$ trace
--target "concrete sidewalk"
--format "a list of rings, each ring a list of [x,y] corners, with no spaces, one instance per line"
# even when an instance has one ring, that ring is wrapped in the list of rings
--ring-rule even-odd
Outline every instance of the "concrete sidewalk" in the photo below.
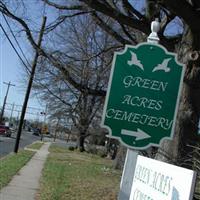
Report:
[[[39,149],[36,153],[28,163],[19,171],[17,175],[15,175],[9,184],[0,191],[0,200],[34,200],[36,194],[38,189],[39,189],[39,181],[43,167],[45,161],[49,152],[48,153],[48,149],[51,143],[48,142],[43,145],[40,150]]]

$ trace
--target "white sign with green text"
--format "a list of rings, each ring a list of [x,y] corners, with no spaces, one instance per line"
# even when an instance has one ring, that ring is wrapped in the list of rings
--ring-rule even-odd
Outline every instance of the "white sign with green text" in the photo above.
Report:
[[[192,200],[195,182],[196,175],[194,171],[180,167],[169,164],[141,156],[138,156],[133,180],[131,192],[129,200]]]

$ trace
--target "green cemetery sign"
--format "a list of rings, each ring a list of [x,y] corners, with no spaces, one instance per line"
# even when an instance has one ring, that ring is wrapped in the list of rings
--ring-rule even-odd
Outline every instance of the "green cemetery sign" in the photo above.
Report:
[[[169,52],[163,47],[156,44],[146,43],[142,43],[137,46],[126,46],[124,51],[115,53],[114,57],[104,109],[102,122],[102,126],[109,130],[110,137],[117,138],[124,144],[129,147],[136,149],[144,149],[152,145],[157,146],[159,145],[161,140],[165,138],[171,138],[172,140],[179,100],[184,71],[183,66],[177,62],[175,54]]]

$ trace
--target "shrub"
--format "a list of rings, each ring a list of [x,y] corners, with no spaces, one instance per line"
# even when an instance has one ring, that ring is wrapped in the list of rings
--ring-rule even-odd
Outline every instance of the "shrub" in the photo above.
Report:
[[[71,151],[74,151],[75,149],[75,147],[71,146],[70,145],[68,149]]]
[[[103,158],[107,156],[106,149],[98,149],[97,155],[98,155]]]
[[[97,154],[97,149],[95,145],[88,144],[86,148],[86,151],[89,153],[93,154]]]

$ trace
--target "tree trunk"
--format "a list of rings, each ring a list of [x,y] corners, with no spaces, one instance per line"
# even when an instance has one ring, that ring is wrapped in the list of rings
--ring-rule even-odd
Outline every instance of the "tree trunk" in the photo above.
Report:
[[[78,144],[79,142],[78,147],[80,151],[81,152],[85,151],[84,145],[85,137],[85,133],[80,133],[79,141]]]
[[[121,145],[120,144],[118,151],[118,152],[114,161],[114,168],[117,169],[123,169],[124,164],[127,150],[127,148]]]
[[[178,56],[180,61],[185,64],[186,69],[182,93],[175,130],[175,135],[173,141],[166,140],[162,142],[161,147],[158,151],[156,158],[159,160],[165,161],[171,163],[197,171],[197,178],[194,199],[200,199],[200,176],[199,172],[200,166],[200,162],[196,162],[200,157],[199,148],[200,136],[196,133],[198,133],[198,126],[200,114],[200,58],[199,53],[195,51],[197,50],[199,51],[200,47],[196,45],[196,43],[193,39],[195,38],[187,28],[183,39],[178,48]],[[193,52],[192,54],[189,52]]]
[[[192,169],[198,172],[197,177],[196,186],[196,190],[195,195],[196,199],[200,199],[200,176],[199,172],[200,166],[200,162],[197,166],[196,160],[199,160],[200,156],[199,153],[195,153],[197,149],[198,151],[200,139],[198,135],[199,112],[200,96],[200,88],[195,88],[191,85],[189,84],[185,84],[183,92],[184,95],[180,109],[181,109],[182,117],[180,120],[180,139],[178,151],[179,152],[179,156],[177,160],[177,164],[184,167],[191,169]],[[187,65],[187,69],[186,74],[187,75],[187,71],[190,70],[190,65]],[[193,76],[192,72],[191,71],[188,75]],[[196,70],[194,68],[194,67],[198,67],[194,65],[192,71]]]

